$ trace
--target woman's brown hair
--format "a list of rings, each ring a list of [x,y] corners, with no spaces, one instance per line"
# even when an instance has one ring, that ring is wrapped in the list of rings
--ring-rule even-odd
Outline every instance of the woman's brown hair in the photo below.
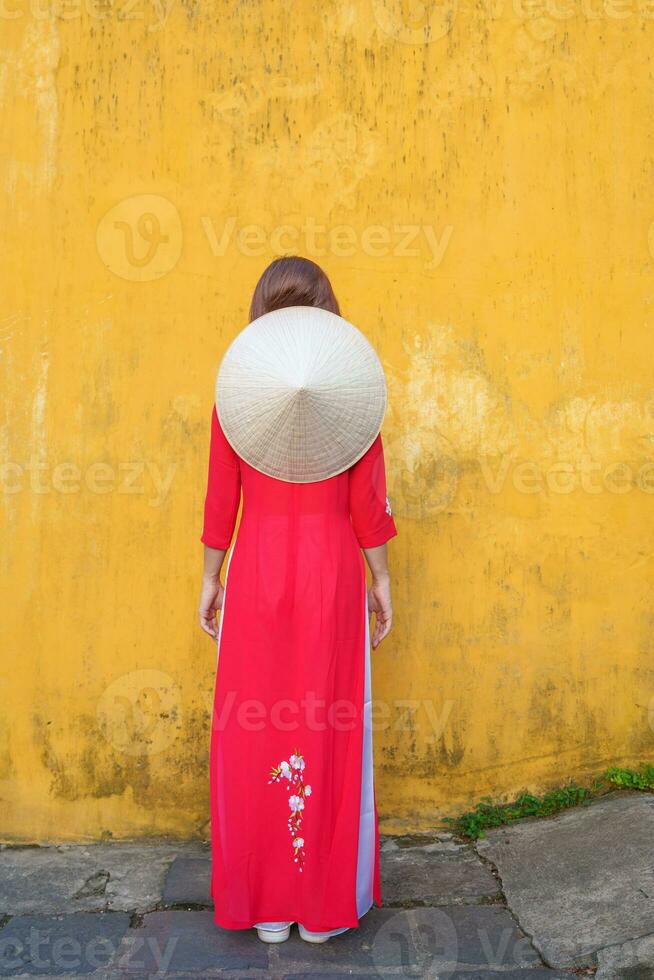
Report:
[[[249,313],[250,322],[262,315],[277,309],[293,306],[309,306],[321,308],[340,315],[340,308],[327,275],[317,264],[310,260],[299,256],[284,256],[274,260],[265,270],[259,280],[254,291]]]

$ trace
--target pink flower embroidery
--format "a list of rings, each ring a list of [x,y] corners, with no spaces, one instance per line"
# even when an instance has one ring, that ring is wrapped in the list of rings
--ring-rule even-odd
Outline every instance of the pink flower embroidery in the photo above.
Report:
[[[297,749],[294,754],[289,757],[288,761],[284,760],[276,767],[272,767],[269,784],[275,782],[284,784],[290,792],[288,800],[290,815],[288,819],[288,827],[292,837],[292,845],[294,856],[294,862],[298,864],[298,870],[302,873],[304,860],[304,839],[300,834],[306,798],[310,796],[312,792],[311,786],[304,783],[303,773],[305,768],[305,761]]]

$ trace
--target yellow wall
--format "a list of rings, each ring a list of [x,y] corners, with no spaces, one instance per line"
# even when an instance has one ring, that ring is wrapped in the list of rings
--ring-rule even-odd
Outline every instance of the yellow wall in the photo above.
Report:
[[[196,627],[201,520],[214,374],[223,350],[244,322],[252,288],[265,263],[284,250],[303,253],[326,266],[346,314],[376,343],[387,372],[391,403],[383,431],[398,538],[390,545],[397,626],[375,656],[377,798],[384,829],[422,828],[489,793],[501,798],[651,756],[654,739],[654,465],[653,315],[654,9],[634,0],[447,0],[424,9],[399,0],[353,0],[325,5],[274,0],[238,3],[62,0],[6,0],[2,13],[2,304],[3,440],[1,823],[2,838],[43,841],[156,834],[208,834],[208,736],[215,663],[213,645]]]

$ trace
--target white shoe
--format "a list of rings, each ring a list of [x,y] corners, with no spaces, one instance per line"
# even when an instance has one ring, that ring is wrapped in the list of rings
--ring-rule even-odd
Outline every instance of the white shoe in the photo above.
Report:
[[[289,939],[291,927],[292,923],[265,923],[265,927],[261,926],[255,926],[259,939],[264,942],[269,943],[280,943]]]
[[[324,932],[312,932],[306,929],[300,924],[298,922],[298,926],[300,937],[304,940],[311,943],[321,943],[325,942],[335,934],[331,932],[322,933]]]

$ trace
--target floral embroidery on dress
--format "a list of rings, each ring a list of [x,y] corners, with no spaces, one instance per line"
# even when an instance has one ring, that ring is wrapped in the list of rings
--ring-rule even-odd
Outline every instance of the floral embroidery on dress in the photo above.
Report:
[[[386,496],[385,510],[388,515],[392,515],[391,505],[388,496]]]
[[[290,814],[288,821],[289,832],[292,836],[292,845],[294,856],[294,862],[298,864],[298,870],[302,873],[304,860],[304,839],[300,834],[306,798],[312,795],[312,788],[304,782],[303,772],[305,768],[305,761],[297,749],[295,753],[289,757],[288,761],[284,760],[276,767],[272,767],[269,783],[282,782],[288,790],[292,791],[288,799]],[[288,785],[284,784],[285,780]]]

